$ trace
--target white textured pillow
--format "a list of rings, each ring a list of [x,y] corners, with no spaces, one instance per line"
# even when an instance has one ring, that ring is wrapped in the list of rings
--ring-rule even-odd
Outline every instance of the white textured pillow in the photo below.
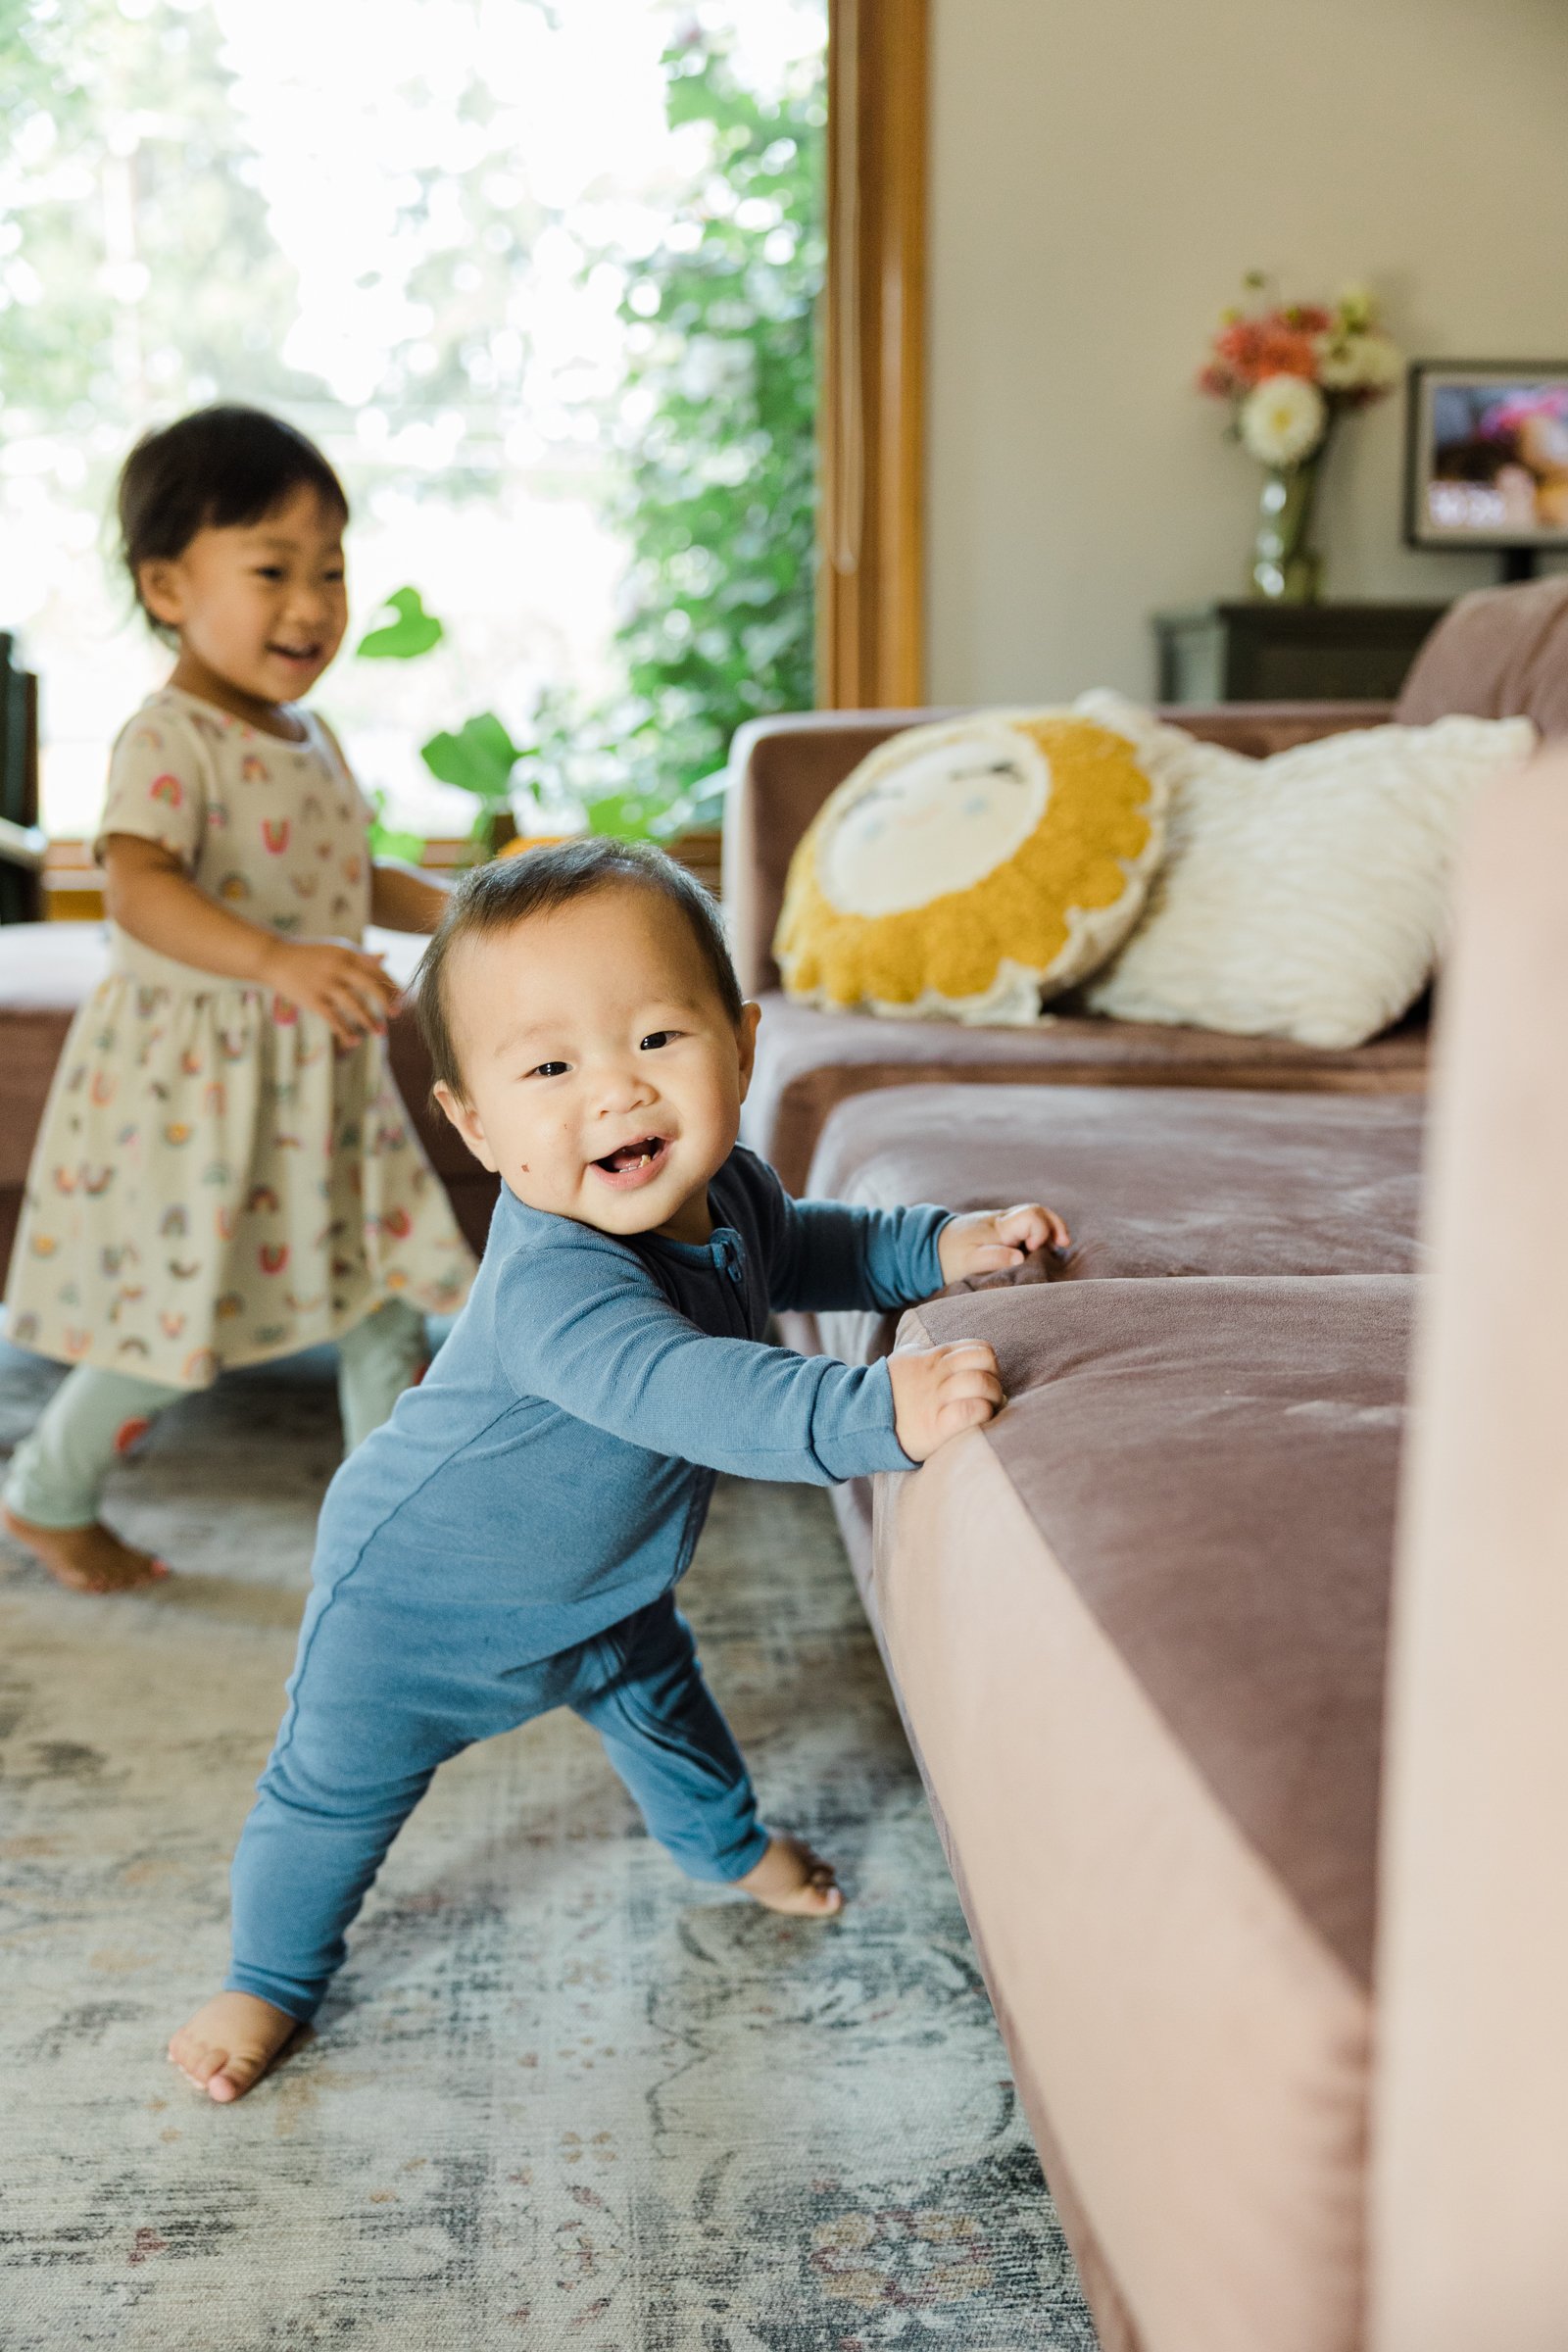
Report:
[[[1260,761],[1198,741],[1119,696],[1100,691],[1080,698],[1077,710],[1127,736],[1141,754],[1161,754],[1173,786],[1165,860],[1129,943],[1085,991],[1091,1009],[1117,1017],[1284,1038],[1326,1049],[1351,1048],[1377,1035],[1409,1008],[1429,979],[1446,933],[1449,874],[1458,826],[1468,802],[1482,782],[1527,758],[1537,738],[1530,720],[1451,716],[1418,729],[1389,725],[1312,741]]]

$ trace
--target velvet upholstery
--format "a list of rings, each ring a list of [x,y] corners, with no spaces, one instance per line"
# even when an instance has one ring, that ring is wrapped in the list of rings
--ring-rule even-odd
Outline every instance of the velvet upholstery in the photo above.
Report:
[[[1499,789],[1480,808],[1457,898],[1455,942],[1442,1027],[1427,1235],[1434,1274],[1421,1312],[1396,1575],[1378,1984],[1379,2026],[1374,2126],[1372,2352],[1558,2352],[1568,2341],[1568,1872],[1563,1865],[1563,1821],[1568,1812],[1568,1486],[1563,1447],[1568,1419],[1568,1093],[1562,1044],[1568,1025],[1568,746]]]
[[[1044,1254],[1017,1271],[973,1278],[965,1289],[1007,1289],[1031,1283],[1222,1275],[1409,1274],[1416,1270],[1424,1102],[1420,1097],[1345,1098],[1169,1089],[973,1090],[930,1085],[851,1098],[830,1118],[812,1162],[808,1194],[877,1207],[925,1200],[962,1210],[1042,1198],[1066,1216],[1073,1243],[1065,1261]],[[897,1317],[850,1311],[787,1320],[790,1336],[854,1362],[891,1348]]]
[[[825,1012],[771,993],[763,997],[756,1066],[743,1119],[743,1138],[774,1165],[790,1190],[805,1186],[818,1139],[836,1105],[868,1091],[936,1081],[979,1087],[1075,1088],[1083,1086],[1225,1088],[1316,1093],[1420,1093],[1425,1087],[1427,1037],[1424,1007],[1384,1037],[1356,1049],[1331,1053],[1283,1041],[1062,1013],[1031,1028],[970,1028],[956,1023],[891,1021],[860,1013]]]
[[[940,1298],[908,1314],[906,1345],[982,1336],[997,1348],[1010,1402],[994,1425],[946,1446],[917,1476],[879,1479],[869,1605],[946,1836],[1024,2098],[1064,2157],[1098,2261],[1150,2352],[1351,2352],[1361,2324],[1365,2116],[1385,1647],[1400,1417],[1413,1284],[1407,1275],[1106,1281]]]
[[[1069,1218],[1071,1256],[956,1287],[905,1318],[905,1343],[977,1336],[997,1346],[1011,1401],[988,1432],[944,1449],[916,1479],[879,1481],[874,1547],[870,1481],[840,1489],[834,1501],[976,1938],[1011,2060],[1104,2339],[1122,2352],[1208,2352],[1257,2343],[1337,2352],[1357,2346],[1363,2253],[1362,2180],[1386,1607],[1425,1106],[1420,1098],[1128,1088],[932,1087],[882,1090],[842,1102],[817,1145],[809,1191],[873,1203],[935,1198],[960,1208],[1043,1196]],[[891,1344],[893,1317],[831,1313],[785,1319],[787,1340],[859,1360]]]
[[[1532,719],[1544,737],[1568,735],[1568,576],[1553,574],[1528,583],[1478,590],[1460,599],[1427,639],[1402,688],[1395,714],[1399,722],[1418,726],[1454,711],[1494,718],[1522,715]]]

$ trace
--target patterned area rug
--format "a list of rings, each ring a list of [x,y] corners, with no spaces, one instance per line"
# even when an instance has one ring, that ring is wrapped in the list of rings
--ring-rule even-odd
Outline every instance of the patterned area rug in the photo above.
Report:
[[[1020,2115],[962,1921],[822,1494],[726,1485],[685,1591],[710,1677],[739,1733],[771,1815],[823,1842],[843,1871],[853,1903],[839,1927],[813,1930],[689,1885],[647,1839],[590,1733],[561,1714],[470,1752],[443,1771],[368,1902],[340,1988],[308,2042],[243,2105],[220,2111],[187,2088],[161,2056],[169,2031],[221,1979],[227,1857],[275,1725],[305,1586],[314,1513],[338,1446],[329,1363],[313,1357],[231,1381],[174,1410],[116,1484],[111,1516],[181,1571],[157,1594],[99,1601],[67,1594],[5,1553],[4,2041],[7,2119],[0,2180],[6,2352],[205,2352],[316,2346],[381,2352],[1093,2352],[1094,2333]],[[15,1442],[57,1377],[36,1359],[0,1348],[0,1442]]]

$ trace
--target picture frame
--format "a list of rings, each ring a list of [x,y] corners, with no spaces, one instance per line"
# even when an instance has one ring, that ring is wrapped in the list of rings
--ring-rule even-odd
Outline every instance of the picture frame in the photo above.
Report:
[[[1414,548],[1506,553],[1568,551],[1568,359],[1553,361],[1418,360],[1407,370],[1403,537]]]

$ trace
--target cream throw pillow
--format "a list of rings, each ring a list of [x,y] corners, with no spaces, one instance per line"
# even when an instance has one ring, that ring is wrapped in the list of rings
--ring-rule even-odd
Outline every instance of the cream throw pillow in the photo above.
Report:
[[[1146,759],[1124,730],[1064,710],[985,712],[904,730],[873,751],[830,796],[795,851],[774,944],[788,994],[830,1009],[862,1005],[882,1015],[1023,1025],[1040,1019],[1042,998],[1080,982],[1123,942],[1136,920],[1162,849],[1166,787],[1160,755]]]
[[[1096,691],[1081,698],[1076,709],[1126,735],[1144,759],[1162,759],[1174,780],[1165,858],[1137,929],[1085,992],[1090,1009],[1116,1017],[1283,1038],[1325,1049],[1351,1048],[1377,1035],[1406,1011],[1428,982],[1445,936],[1450,868],[1459,822],[1472,796],[1487,779],[1526,759],[1537,738],[1530,720],[1450,716],[1425,727],[1383,726],[1309,742],[1260,761],[1198,741],[1115,694]]]

